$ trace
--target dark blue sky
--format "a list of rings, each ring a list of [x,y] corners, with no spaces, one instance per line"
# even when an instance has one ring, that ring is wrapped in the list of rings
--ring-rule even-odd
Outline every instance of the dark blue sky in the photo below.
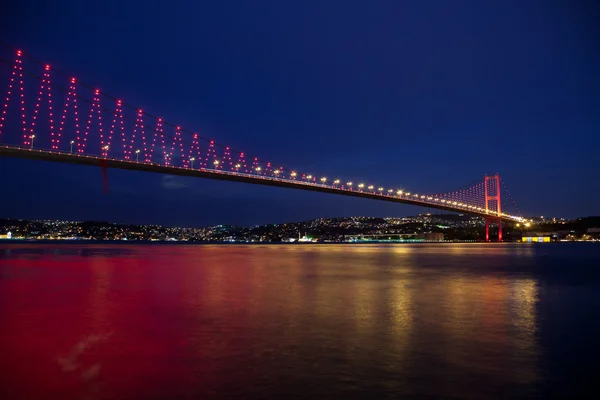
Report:
[[[290,167],[428,193],[448,191],[483,178],[486,173],[500,172],[522,211],[528,214],[572,217],[599,213],[600,85],[600,37],[596,22],[600,16],[592,2],[507,0],[439,1],[356,0],[252,1],[72,1],[49,2],[22,0],[0,16],[0,37],[53,66],[126,101],[220,142]],[[60,219],[99,219],[124,222],[195,226],[221,223],[252,224],[351,215],[398,216],[423,211],[418,208],[336,196],[226,182],[163,176],[137,172],[109,171],[111,192],[103,196],[100,169],[0,158],[0,175],[4,189],[0,201],[1,217]]]

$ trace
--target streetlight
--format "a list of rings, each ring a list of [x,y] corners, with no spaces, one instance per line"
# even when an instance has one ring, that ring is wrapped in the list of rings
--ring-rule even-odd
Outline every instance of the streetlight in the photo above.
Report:
[[[362,187],[363,189],[365,185],[362,183],[361,182],[358,186],[358,188],[362,189]]]
[[[235,166],[236,172],[239,171],[240,167],[241,169],[241,164],[236,164]]]
[[[219,164],[219,161],[218,160],[214,160],[213,164],[215,165],[215,168],[218,168]]]
[[[312,175],[307,175],[306,178],[307,179],[309,180],[312,179]]]
[[[104,152],[104,156],[107,157],[107,153],[109,149],[109,146],[107,145],[103,147]]]
[[[255,168],[256,172],[260,173],[260,172],[262,168],[259,166]]]
[[[190,160],[191,169],[193,169],[193,164],[195,160],[195,158],[193,157],[191,157]]]
[[[333,184],[335,185],[340,183],[340,181],[341,180],[337,179],[335,180],[334,180]]]
[[[323,177],[320,179],[322,183],[326,183],[327,180],[326,177]]]
[[[139,157],[140,151],[139,149],[135,151],[136,155],[136,162],[139,162]]]
[[[280,172],[280,170],[277,170],[273,171],[273,172],[277,177]]]
[[[374,188],[374,186],[373,185],[369,185],[368,188],[368,190],[373,190]]]
[[[290,175],[292,178],[295,178],[297,175],[298,174],[294,171],[292,171]]]
[[[34,142],[35,136],[36,135],[32,135],[30,136],[31,140],[31,149],[33,149]]]
[[[76,141],[72,140],[70,142],[70,153],[68,154],[72,154],[73,149],[73,145],[75,142]]]

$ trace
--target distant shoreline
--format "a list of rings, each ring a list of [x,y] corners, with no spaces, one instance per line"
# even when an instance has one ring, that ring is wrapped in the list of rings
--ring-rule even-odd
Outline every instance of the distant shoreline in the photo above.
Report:
[[[469,240],[462,241],[458,240],[454,241],[374,241],[352,242],[239,242],[217,241],[179,241],[157,240],[150,241],[140,240],[131,241],[123,240],[94,240],[82,239],[78,240],[44,239],[0,239],[0,245],[10,244],[21,245],[28,245],[26,244],[39,245],[53,244],[60,245],[100,245],[104,244],[117,245],[229,245],[233,246],[262,245],[292,245],[296,246],[315,245],[372,245],[370,244],[408,245],[439,244],[437,245],[458,244],[500,244],[497,242],[489,242]],[[579,240],[581,241],[555,241],[549,243],[572,243],[579,242],[600,243],[600,241],[586,240],[588,241]],[[505,244],[513,243],[529,245],[538,243],[515,241],[499,242]],[[540,243],[541,244],[550,244],[548,243]]]

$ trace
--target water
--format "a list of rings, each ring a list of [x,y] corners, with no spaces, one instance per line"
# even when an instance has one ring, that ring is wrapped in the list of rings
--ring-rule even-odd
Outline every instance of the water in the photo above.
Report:
[[[589,397],[597,393],[600,322],[600,246],[586,243],[560,244],[321,245],[241,246],[0,244],[0,399],[263,399],[267,398],[356,399],[441,399]]]

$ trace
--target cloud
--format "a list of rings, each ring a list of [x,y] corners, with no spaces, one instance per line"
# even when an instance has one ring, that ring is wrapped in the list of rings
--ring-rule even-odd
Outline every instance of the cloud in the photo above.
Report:
[[[164,175],[162,178],[161,184],[164,189],[173,190],[179,190],[188,188],[189,186],[183,182],[177,177],[168,175]]]

